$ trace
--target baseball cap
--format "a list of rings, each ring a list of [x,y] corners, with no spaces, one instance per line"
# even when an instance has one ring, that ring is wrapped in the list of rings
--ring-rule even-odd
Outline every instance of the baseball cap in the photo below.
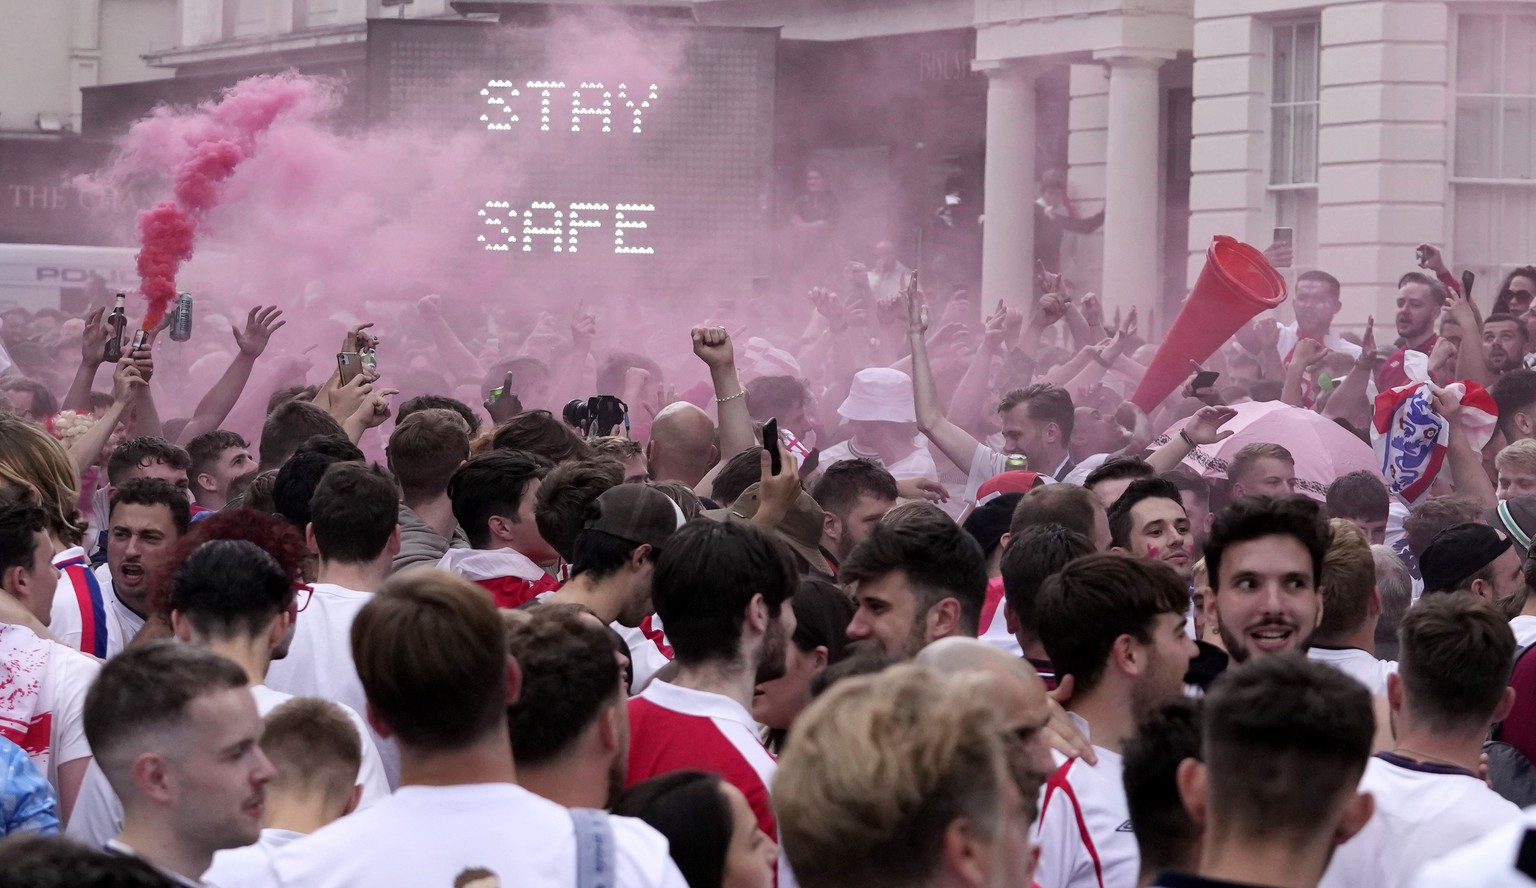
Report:
[[[1425,592],[1443,592],[1455,590],[1459,584],[1491,563],[1514,544],[1509,535],[1498,529],[1481,524],[1463,523],[1446,528],[1435,537],[1419,561]]]
[[[989,557],[997,548],[1003,535],[1009,531],[1014,510],[1024,494],[1017,491],[993,494],[979,505],[965,519],[962,528],[980,544],[983,551]]]
[[[596,530],[638,545],[647,544],[659,549],[666,540],[681,524],[679,511],[671,499],[656,489],[643,484],[623,484],[611,488],[599,495],[590,508],[584,526],[585,530]]]
[[[795,502],[773,530],[774,534],[809,563],[813,569],[831,575],[834,571],[820,549],[825,512],[808,493],[801,491]],[[702,512],[702,517],[721,522],[738,521],[751,521],[761,505],[761,482],[753,482],[729,508]]]
[[[1485,512],[1485,520],[1489,526],[1501,529],[1508,533],[1523,558],[1529,553],[1533,537],[1536,537],[1536,495],[1522,495],[1500,501],[1498,506]]]
[[[1027,470],[1013,470],[1001,473],[990,478],[977,489],[976,502],[978,508],[985,505],[1002,494],[1011,493],[1026,493],[1041,483],[1041,477],[1039,473]]]

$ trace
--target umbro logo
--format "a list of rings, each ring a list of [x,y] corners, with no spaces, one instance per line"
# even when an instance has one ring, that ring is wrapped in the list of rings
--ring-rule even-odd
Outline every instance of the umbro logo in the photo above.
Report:
[[[1131,833],[1135,832],[1131,821],[1127,820],[1116,829],[1116,832]]]

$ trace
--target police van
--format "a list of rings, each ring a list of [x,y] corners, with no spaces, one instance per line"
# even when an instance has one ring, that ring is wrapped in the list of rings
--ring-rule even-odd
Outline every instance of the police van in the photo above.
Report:
[[[91,298],[88,291],[98,289],[105,292],[130,291],[139,286],[135,260],[137,249],[129,248],[36,244],[0,244],[0,307],[16,306],[34,311],[41,308],[60,308],[72,314],[82,312]]]

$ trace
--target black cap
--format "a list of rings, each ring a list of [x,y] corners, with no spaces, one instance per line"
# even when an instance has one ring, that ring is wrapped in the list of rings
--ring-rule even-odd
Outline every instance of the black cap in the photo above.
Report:
[[[1014,492],[995,495],[985,503],[976,507],[964,521],[962,528],[979,543],[985,555],[990,557],[998,546],[1003,535],[1008,532],[1011,522],[1014,509],[1025,494]]]
[[[1455,591],[1461,583],[1490,564],[1513,545],[1509,536],[1502,531],[1482,524],[1464,523],[1445,528],[1435,537],[1419,560],[1425,593]]]

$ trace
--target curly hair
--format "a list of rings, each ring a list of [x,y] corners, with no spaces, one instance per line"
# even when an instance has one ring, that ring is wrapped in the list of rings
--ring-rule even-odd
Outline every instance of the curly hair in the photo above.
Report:
[[[222,511],[195,524],[179,541],[172,562],[174,566],[169,575],[173,576],[190,554],[202,544],[214,540],[241,540],[253,543],[268,553],[277,561],[296,589],[304,585],[304,565],[309,553],[306,544],[296,529],[282,518],[247,508]],[[157,591],[150,601],[151,613],[169,617],[167,589]]]

